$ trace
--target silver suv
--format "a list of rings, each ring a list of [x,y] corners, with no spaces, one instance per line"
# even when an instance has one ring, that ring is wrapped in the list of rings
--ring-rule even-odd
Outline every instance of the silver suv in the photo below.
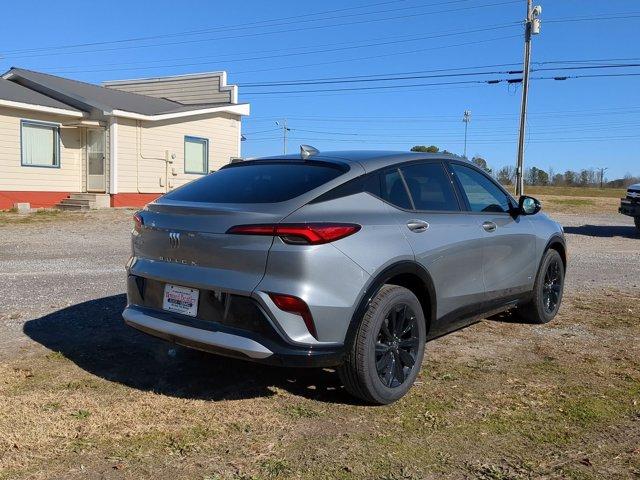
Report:
[[[122,314],[127,324],[155,336],[196,349],[275,365],[337,368],[347,391],[367,402],[385,405],[405,395],[419,373],[426,341],[508,309],[526,320],[545,324],[555,316],[561,304],[566,259],[562,227],[539,212],[540,203],[526,195],[517,201],[489,176],[462,158],[437,154],[358,151],[322,153],[305,146],[300,154],[234,163],[165,195],[134,216],[133,253],[128,265],[128,305]]]

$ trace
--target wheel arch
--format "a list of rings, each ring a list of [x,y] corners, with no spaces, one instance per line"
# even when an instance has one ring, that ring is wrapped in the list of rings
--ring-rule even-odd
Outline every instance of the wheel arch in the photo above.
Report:
[[[401,261],[387,267],[375,276],[369,284],[360,299],[357,307],[352,316],[345,341],[347,345],[353,340],[360,321],[371,302],[383,285],[390,284],[401,286],[413,292],[421,303],[426,323],[427,337],[433,322],[436,318],[437,302],[434,284],[430,274],[424,267],[413,261]]]
[[[550,249],[556,250],[559,254],[562,260],[565,271],[567,267],[567,258],[566,243],[563,237],[558,234],[554,234],[547,243],[543,252],[543,255]]]

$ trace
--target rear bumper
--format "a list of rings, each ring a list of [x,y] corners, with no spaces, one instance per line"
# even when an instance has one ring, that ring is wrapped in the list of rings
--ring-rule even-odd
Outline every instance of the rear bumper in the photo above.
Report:
[[[284,340],[278,338],[277,334],[264,336],[256,333],[237,329],[213,322],[129,304],[122,314],[126,324],[143,332],[183,346],[220,355],[272,365],[290,367],[326,367],[337,366],[343,362],[344,350],[342,346],[328,347],[306,347],[287,344]]]
[[[212,331],[204,330],[162,319],[132,307],[127,307],[122,314],[126,324],[144,332],[178,343],[182,341],[190,345],[195,344],[209,347],[213,349],[221,349],[234,351],[253,359],[261,360],[272,356],[273,352],[260,343],[248,338],[219,331]]]
[[[640,217],[640,202],[636,201],[629,200],[623,199],[619,208],[618,211],[622,214],[634,217]]]

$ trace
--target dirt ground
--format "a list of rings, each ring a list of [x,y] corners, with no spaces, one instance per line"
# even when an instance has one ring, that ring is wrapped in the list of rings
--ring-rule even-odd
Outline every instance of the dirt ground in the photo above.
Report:
[[[570,255],[565,302],[558,318],[547,326],[520,325],[507,318],[485,321],[428,344],[421,376],[408,396],[390,407],[361,406],[344,393],[334,372],[327,370],[289,370],[264,367],[174,347],[124,327],[122,322],[124,266],[128,255],[131,211],[115,210],[77,214],[40,214],[26,218],[8,214],[0,215],[0,283],[5,294],[0,299],[0,478],[157,479],[344,478],[424,479],[637,478],[640,473],[640,241],[631,221],[595,204],[570,205],[544,200],[547,211],[565,226]]]

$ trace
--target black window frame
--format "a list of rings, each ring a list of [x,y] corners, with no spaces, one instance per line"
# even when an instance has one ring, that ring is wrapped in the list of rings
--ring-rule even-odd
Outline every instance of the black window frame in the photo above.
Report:
[[[446,158],[431,158],[427,159],[417,159],[383,167],[347,181],[320,195],[309,202],[311,204],[320,203],[341,198],[347,196],[360,193],[367,193],[394,208],[407,213],[450,214],[463,214],[468,212],[467,204],[451,174]],[[383,181],[382,176],[392,171],[399,171],[402,176],[401,169],[410,166],[417,164],[431,164],[434,163],[439,163],[449,180],[458,205],[459,210],[429,210],[407,209],[394,204],[385,199],[382,195]],[[413,205],[416,205],[412,197],[406,187],[406,182],[404,182],[405,188],[408,198]]]
[[[378,174],[379,182],[380,196],[376,196],[389,205],[399,210],[410,213],[447,214],[457,214],[464,213],[467,207],[461,196],[456,184],[453,179],[448,168],[446,159],[419,159],[401,163],[372,172]],[[440,164],[440,165],[449,181],[458,206],[458,210],[425,210],[415,208],[415,202],[407,186],[402,169],[413,165],[432,164]],[[383,175],[393,170],[397,170],[403,180],[405,191],[410,201],[414,208],[408,209],[403,208],[388,201],[381,196],[382,190]]]
[[[483,170],[468,162],[452,160],[448,160],[444,163],[458,193],[458,198],[462,201],[466,213],[480,215],[507,215],[511,216],[517,207],[517,203],[511,194],[501,185],[485,172]],[[510,210],[506,212],[493,212],[473,211],[469,202],[467,196],[461,183],[452,166],[453,164],[457,164],[475,171],[486,178],[498,188],[506,197],[510,207]]]

